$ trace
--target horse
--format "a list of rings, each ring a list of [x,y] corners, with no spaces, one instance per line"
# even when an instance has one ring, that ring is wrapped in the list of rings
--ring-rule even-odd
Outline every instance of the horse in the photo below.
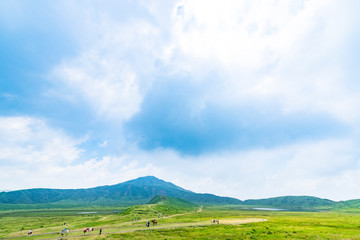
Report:
[[[219,224],[219,220],[216,220],[214,219],[210,222],[213,224],[217,223],[218,224]]]
[[[90,231],[94,231],[94,228],[87,228],[83,230],[84,235],[85,233],[89,233]]]
[[[151,221],[153,224],[154,225],[152,226],[157,225],[157,221],[155,219]]]

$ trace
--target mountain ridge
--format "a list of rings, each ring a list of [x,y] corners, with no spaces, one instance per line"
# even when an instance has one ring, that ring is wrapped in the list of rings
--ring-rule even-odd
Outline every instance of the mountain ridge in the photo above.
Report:
[[[95,205],[114,204],[126,205],[143,204],[147,202],[156,195],[166,195],[179,198],[196,203],[205,204],[240,204],[242,200],[226,197],[222,197],[211,194],[196,193],[182,188],[176,185],[157,178],[153,176],[146,176],[113,185],[107,185],[90,188],[74,189],[60,189],[40,188],[26,189],[0,193],[0,203],[5,204],[45,204],[66,201],[84,202]]]
[[[196,204],[205,205],[234,205],[257,206],[292,209],[345,209],[347,208],[360,209],[360,199],[355,199],[344,201],[335,201],[327,199],[310,196],[283,196],[259,199],[250,199],[242,201],[235,198],[218,196],[210,193],[196,193],[182,188],[170,182],[165,181],[152,176],[145,176],[120,183],[112,185],[97,186],[92,188],[65,189],[38,188],[18,190],[6,192],[0,192],[0,209],[12,209],[16,204],[19,208],[22,204],[24,208],[39,207],[50,208],[71,206],[75,207],[88,206],[127,206],[147,203],[156,196],[167,196],[182,199]]]

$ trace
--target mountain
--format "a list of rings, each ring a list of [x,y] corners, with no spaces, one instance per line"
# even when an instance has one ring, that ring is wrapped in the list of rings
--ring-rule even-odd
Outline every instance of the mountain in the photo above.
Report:
[[[246,205],[261,206],[281,208],[294,209],[312,209],[322,207],[333,207],[339,203],[331,200],[325,199],[309,196],[284,196],[282,197],[278,197],[262,199],[251,199],[243,201],[243,204]]]
[[[148,202],[154,197],[158,195],[164,195],[183,199],[192,202],[200,204],[241,204],[240,200],[233,198],[225,197],[221,197],[211,194],[201,194],[186,190],[169,182],[164,181],[152,176],[148,176],[109,186],[102,186],[93,188],[83,189],[31,189],[6,192],[0,192],[0,204],[46,204],[50,207],[55,204],[60,205],[70,205],[74,206],[91,205],[122,205],[124,206],[138,204],[143,204]]]
[[[360,209],[360,200],[352,200],[336,202],[331,200],[308,196],[287,196],[262,199],[251,199],[243,201],[234,198],[222,197],[211,194],[202,194],[193,192],[180,187],[152,176],[147,176],[114,185],[108,185],[85,189],[43,189],[39,188],[6,192],[0,192],[0,209],[5,210],[15,209],[40,208],[62,208],[92,206],[126,206],[149,203],[154,204],[161,200],[167,204],[172,203],[173,206],[182,204],[181,201],[194,203],[200,205],[240,205],[282,208],[295,210],[310,209],[326,209],[349,210]],[[181,200],[173,200],[176,198]]]

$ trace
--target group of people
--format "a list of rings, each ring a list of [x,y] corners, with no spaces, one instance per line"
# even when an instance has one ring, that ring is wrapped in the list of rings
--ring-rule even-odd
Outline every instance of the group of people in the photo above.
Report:
[[[157,225],[157,221],[154,219],[155,220],[151,220],[151,222],[154,224],[152,225]],[[147,228],[148,227],[150,226],[150,222],[148,220],[146,223]]]
[[[162,215],[158,214],[158,218],[162,217],[163,219],[165,216],[168,217],[168,214],[164,215],[166,214],[162,213],[160,214]]]
[[[134,219],[133,217],[132,222],[137,221],[141,220],[140,219],[140,217],[138,217]]]

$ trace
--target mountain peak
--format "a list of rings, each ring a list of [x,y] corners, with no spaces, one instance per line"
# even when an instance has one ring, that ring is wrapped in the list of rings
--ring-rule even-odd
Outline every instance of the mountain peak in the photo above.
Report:
[[[154,176],[152,176],[148,175],[150,176],[145,176],[137,178],[138,179],[132,179],[135,180],[147,180],[158,181],[162,181],[162,180]]]
[[[140,177],[136,179],[130,180],[124,183],[141,187],[148,186],[165,187],[173,189],[176,189],[184,191],[188,191],[170,182],[167,182],[158,178],[157,178],[154,176],[143,176],[145,177]],[[122,184],[124,184],[123,182]]]

